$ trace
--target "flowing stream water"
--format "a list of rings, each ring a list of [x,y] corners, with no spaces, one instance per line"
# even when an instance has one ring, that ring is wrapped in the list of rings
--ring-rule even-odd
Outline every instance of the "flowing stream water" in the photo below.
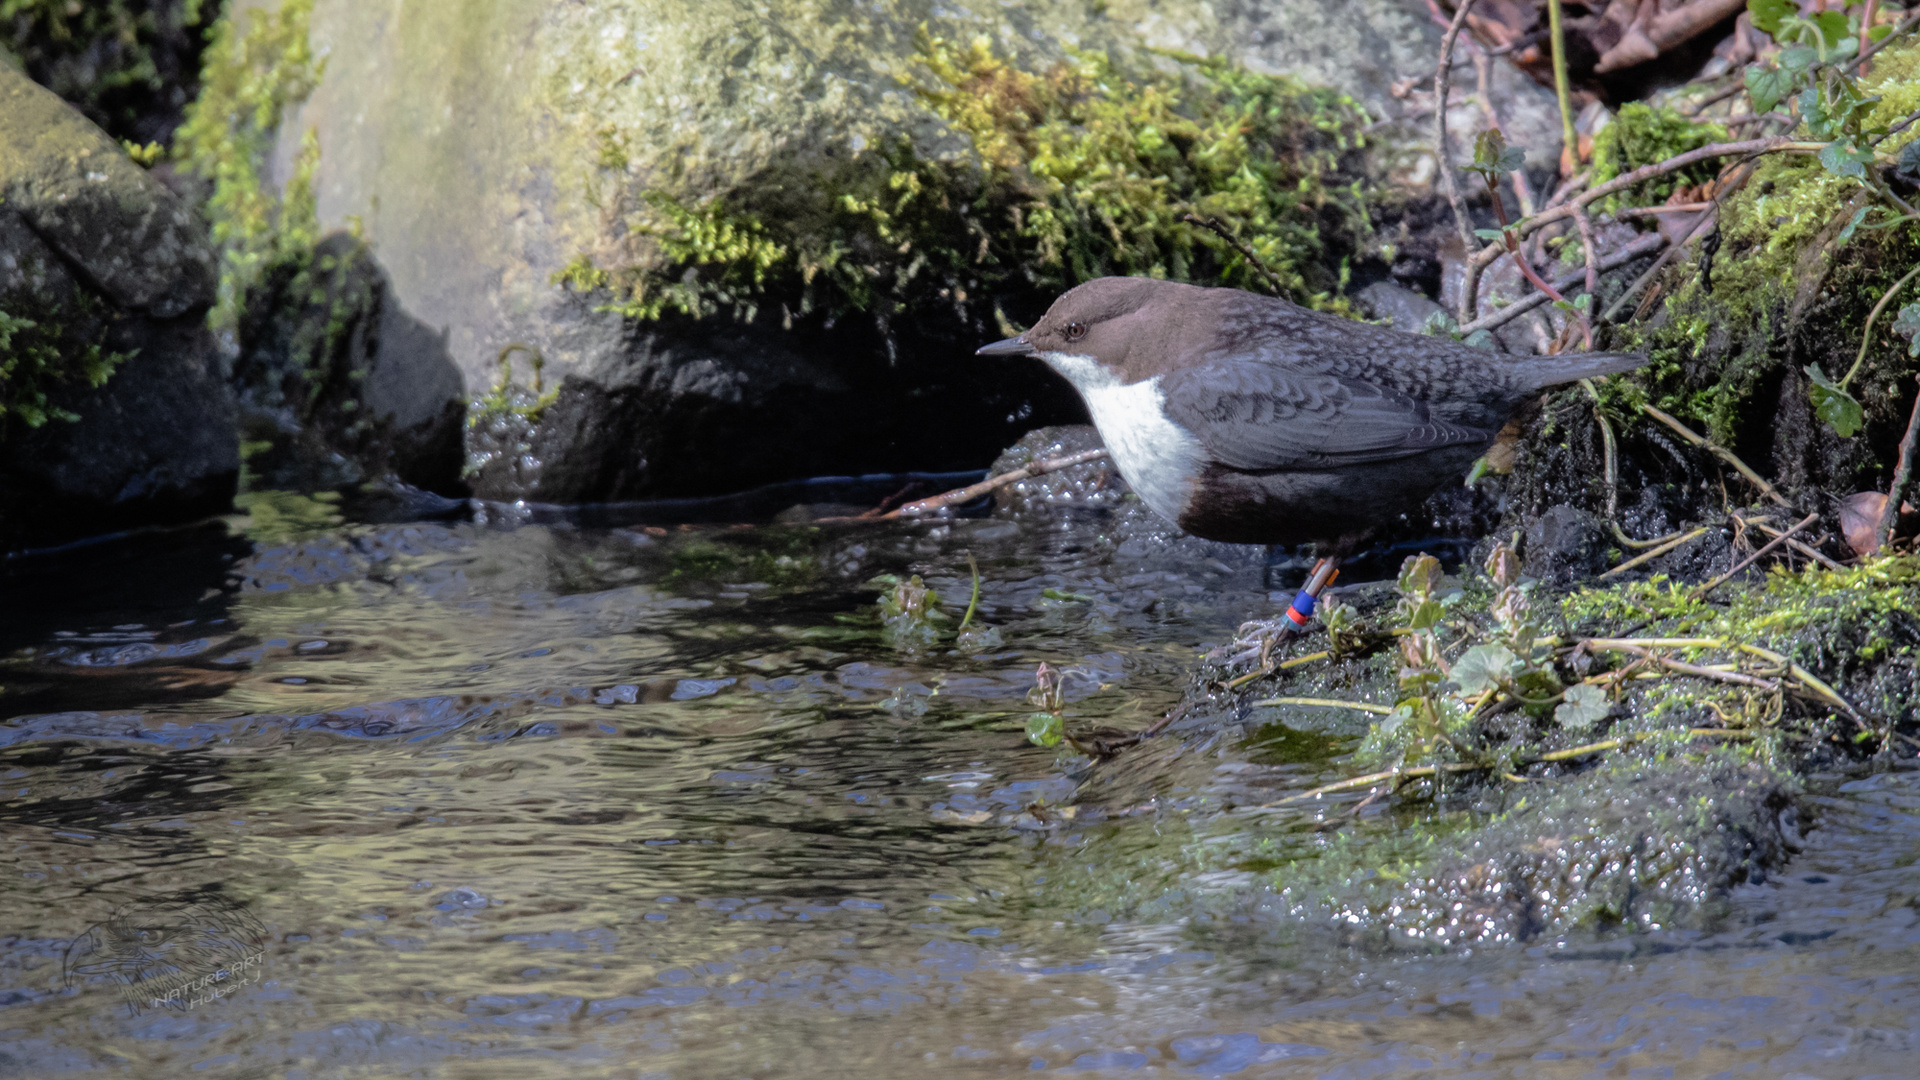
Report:
[[[1741,886],[1713,924],[1691,930],[1415,949],[1355,939],[1263,904],[1270,867],[1236,854],[1263,828],[1304,845],[1325,842],[1333,806],[1277,821],[1232,810],[1339,778],[1364,716],[1185,726],[1105,765],[1023,737],[1036,665],[1065,668],[1073,722],[1137,729],[1180,700],[1201,649],[1273,607],[1260,554],[1113,531],[1095,515],[831,527],[431,523],[331,525],[265,540],[223,526],[15,561],[6,571],[0,670],[0,1075],[28,1077],[966,1077],[1051,1072],[1093,1076],[1396,1077],[1920,1077],[1920,774],[1816,778],[1804,850],[1766,884]],[[874,612],[876,574],[922,574],[957,621],[969,593],[968,555],[983,576],[979,614],[1005,642],[976,654],[895,648]],[[1395,812],[1375,806],[1364,827],[1392,830]]]

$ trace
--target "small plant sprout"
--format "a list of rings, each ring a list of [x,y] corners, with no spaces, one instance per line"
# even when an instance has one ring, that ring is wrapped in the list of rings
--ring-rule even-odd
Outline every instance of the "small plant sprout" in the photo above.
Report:
[[[988,625],[973,625],[973,619],[978,610],[981,591],[981,578],[977,562],[970,552],[967,559],[971,575],[971,593],[969,603],[956,636],[956,648],[963,653],[975,653],[1001,647],[1004,643],[1000,628]]]
[[[940,632],[934,623],[947,617],[939,608],[939,597],[936,591],[928,587],[917,574],[903,580],[882,578],[875,581],[886,586],[880,597],[879,608],[882,624],[882,638],[889,646],[904,652],[917,652],[931,649],[939,640]]]
[[[1059,671],[1043,661],[1036,670],[1036,685],[1027,695],[1028,702],[1038,710],[1028,717],[1026,727],[1027,739],[1037,746],[1052,747],[1059,745],[1065,737],[1064,706],[1064,681]]]

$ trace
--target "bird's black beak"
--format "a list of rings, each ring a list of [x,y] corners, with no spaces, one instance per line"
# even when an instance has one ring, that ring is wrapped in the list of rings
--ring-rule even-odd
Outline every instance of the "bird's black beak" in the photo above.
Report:
[[[1036,349],[1022,337],[1012,337],[984,346],[975,351],[977,356],[1015,356],[1022,357],[1035,355]]]

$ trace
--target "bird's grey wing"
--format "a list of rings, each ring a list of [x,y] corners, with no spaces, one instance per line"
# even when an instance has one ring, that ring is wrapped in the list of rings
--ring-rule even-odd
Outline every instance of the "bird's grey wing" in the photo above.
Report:
[[[1320,468],[1394,460],[1449,446],[1490,441],[1494,432],[1434,420],[1424,402],[1356,378],[1292,371],[1271,363],[1241,359],[1218,361],[1164,375],[1161,384],[1167,416],[1196,434],[1214,460],[1233,469],[1253,472]]]

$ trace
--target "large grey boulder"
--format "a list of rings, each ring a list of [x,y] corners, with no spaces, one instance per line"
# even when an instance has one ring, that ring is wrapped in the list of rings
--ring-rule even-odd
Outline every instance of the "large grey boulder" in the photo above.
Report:
[[[492,390],[507,358],[540,357],[555,400],[544,409],[497,410],[469,444],[471,480],[481,496],[562,502],[707,492],[830,470],[973,467],[1039,422],[1072,418],[1078,406],[1035,367],[978,363],[954,342],[896,342],[889,357],[872,335],[849,327],[812,337],[789,331],[777,311],[742,324],[715,318],[634,325],[552,282],[576,256],[620,251],[642,191],[663,190],[690,202],[796,177],[856,168],[904,136],[929,159],[961,154],[966,144],[901,86],[921,25],[954,41],[987,34],[999,51],[1033,67],[1078,46],[1141,54],[1150,47],[1229,57],[1252,68],[1345,89],[1383,120],[1409,119],[1406,132],[1425,130],[1407,75],[1431,76],[1439,33],[1420,0],[1014,0],[966,4],[940,0],[706,0],[315,0],[309,37],[327,66],[317,88],[282,126],[276,165],[283,180],[306,133],[316,131],[321,153],[315,185],[323,225],[357,223],[390,284],[393,309],[439,335],[469,398]],[[1511,139],[1545,162],[1558,154],[1550,96],[1499,62],[1494,95]],[[1410,151],[1401,170],[1413,183],[1429,182],[1433,166]],[[1470,126],[1475,107],[1457,98],[1458,129]]]
[[[34,325],[14,331],[0,360],[11,367],[0,402],[35,401],[33,412],[0,411],[0,551],[42,546],[133,526],[189,520],[225,509],[231,501],[239,466],[234,403],[215,341],[203,317],[214,297],[215,265],[203,222],[170,191],[124,155],[117,143],[57,97],[0,63],[0,312]],[[83,371],[90,356],[121,358],[104,384],[94,387]],[[58,359],[46,368],[28,362],[27,350]]]

